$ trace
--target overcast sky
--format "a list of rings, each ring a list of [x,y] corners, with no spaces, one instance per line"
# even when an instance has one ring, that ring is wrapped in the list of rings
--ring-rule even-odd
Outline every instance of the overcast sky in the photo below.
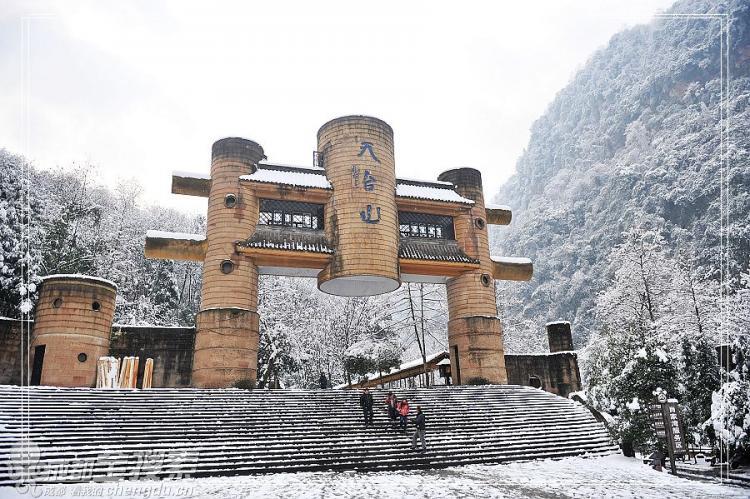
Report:
[[[27,156],[40,168],[69,167],[74,161],[97,164],[101,182],[112,185],[120,178],[136,178],[144,185],[144,203],[155,203],[203,213],[206,201],[169,194],[172,169],[208,173],[211,143],[228,135],[253,139],[262,145],[270,161],[310,165],[318,127],[329,119],[346,114],[368,114],[386,120],[395,130],[397,176],[434,180],[444,169],[467,165],[481,170],[489,197],[514,172],[516,160],[527,144],[531,124],[597,48],[601,47],[618,31],[646,21],[671,4],[672,0],[447,2],[270,1],[219,2],[149,1],[3,1],[0,7],[0,146]],[[29,22],[27,90],[23,84],[23,22]]]

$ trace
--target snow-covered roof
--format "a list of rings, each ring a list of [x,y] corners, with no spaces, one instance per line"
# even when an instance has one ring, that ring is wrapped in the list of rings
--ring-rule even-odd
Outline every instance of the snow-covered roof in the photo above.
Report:
[[[433,184],[439,186],[445,186],[449,188],[453,189],[454,184],[450,182],[442,181],[427,180],[417,179],[406,177],[397,177],[397,184],[418,184],[422,185],[429,184]]]
[[[396,187],[396,195],[402,197],[442,201],[466,204],[474,204],[474,201],[461,196],[451,188],[444,188],[422,185],[418,185],[398,183]]]
[[[551,321],[546,323],[545,326],[546,327],[547,326],[560,324],[561,325],[568,325],[572,324],[568,321],[560,320],[556,320],[558,321]]]
[[[491,256],[491,260],[498,263],[504,263],[513,265],[513,264],[517,265],[522,264],[531,264],[532,260],[528,258],[522,257],[513,257],[495,256]]]
[[[172,176],[183,178],[190,178],[207,180],[211,180],[210,174],[197,173],[181,171],[173,171]]]
[[[322,172],[326,170],[323,168],[316,166],[302,166],[276,162],[272,162],[265,161],[267,162],[261,163],[258,166],[261,168],[268,168],[273,169],[273,167],[280,167],[294,169],[318,170]]]
[[[383,377],[391,375],[423,365],[424,362],[421,357],[413,360],[405,362],[396,367],[390,369],[390,371],[382,373]],[[441,356],[446,356],[449,354],[445,351],[441,351],[430,354],[426,356],[426,363],[430,363]],[[379,373],[368,373],[363,377],[363,381],[371,381],[376,380],[381,377]],[[349,386],[348,384],[341,384],[333,387],[337,389],[345,388]],[[443,365],[442,361],[436,365]]]
[[[112,287],[117,288],[117,286],[113,281],[106,279],[98,277],[88,275],[80,274],[55,274],[51,275],[48,275],[40,278],[43,281],[58,279],[68,279],[81,280],[92,281],[107,285]]]
[[[333,250],[325,236],[325,233],[321,230],[314,230],[298,229],[287,227],[280,227],[266,226],[258,225],[255,232],[248,240],[241,243],[239,245],[251,248],[259,248],[332,254]]]
[[[258,169],[254,174],[240,176],[240,180],[289,185],[299,187],[331,189],[331,184],[324,175],[294,171],[287,171],[268,169]]]
[[[183,233],[177,232],[173,232],[154,230],[148,230],[146,236],[148,238],[176,239],[179,240],[195,241],[200,242],[205,240],[206,236],[202,234]]]
[[[400,241],[399,252],[399,258],[409,259],[471,263],[478,264],[479,260],[468,257],[458,245],[456,241],[422,238],[402,237]]]
[[[490,209],[501,210],[512,211],[510,207],[506,205],[503,205],[491,203],[488,203],[484,205],[486,209]]]

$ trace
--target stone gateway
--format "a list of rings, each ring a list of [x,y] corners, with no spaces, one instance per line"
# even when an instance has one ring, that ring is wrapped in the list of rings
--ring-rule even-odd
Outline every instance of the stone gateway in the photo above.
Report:
[[[320,291],[340,296],[367,296],[395,291],[402,282],[446,283],[449,313],[448,335],[454,381],[459,384],[480,377],[492,383],[507,383],[501,325],[497,317],[494,279],[528,280],[532,276],[532,263],[525,259],[490,258],[487,224],[509,224],[512,215],[507,207],[485,206],[480,171],[463,167],[443,172],[436,183],[396,179],[393,129],[380,119],[364,116],[346,116],[326,122],[318,132],[318,167],[302,168],[262,163],[265,156],[260,144],[241,138],[220,139],[213,145],[211,175],[174,174],[172,193],[209,197],[206,236],[149,232],[146,242],[146,257],[203,261],[202,309],[198,312],[192,382],[195,387],[227,387],[241,379],[256,379],[259,320],[257,312],[258,274],[316,277]]]

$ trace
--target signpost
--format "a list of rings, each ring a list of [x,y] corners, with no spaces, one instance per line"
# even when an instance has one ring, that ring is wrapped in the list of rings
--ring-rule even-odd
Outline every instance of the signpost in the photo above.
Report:
[[[656,403],[649,404],[649,412],[656,434],[658,440],[664,443],[669,455],[670,461],[670,466],[672,474],[676,474],[676,469],[675,458],[684,456],[686,452],[684,437],[684,432],[678,409],[678,405],[676,399],[667,399],[666,393],[658,392]]]

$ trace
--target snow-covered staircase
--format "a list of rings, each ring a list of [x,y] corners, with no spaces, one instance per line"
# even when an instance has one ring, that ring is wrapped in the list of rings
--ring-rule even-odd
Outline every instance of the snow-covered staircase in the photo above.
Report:
[[[374,389],[376,405],[374,426],[364,428],[357,391],[290,390],[268,391],[173,389],[136,390],[32,388],[0,386],[0,486],[27,480],[18,471],[31,470],[31,480],[37,483],[111,479],[166,478],[188,474],[193,477],[279,472],[329,470],[374,470],[431,468],[476,463],[490,463],[591,454],[600,455],[616,452],[603,425],[597,422],[587,409],[569,400],[529,387],[505,385],[448,387],[396,391],[397,396],[409,399],[414,417],[416,406],[421,405],[426,415],[428,453],[422,454],[410,450],[411,424],[407,436],[390,428],[382,403],[386,392]],[[30,456],[20,449],[32,449]]]

